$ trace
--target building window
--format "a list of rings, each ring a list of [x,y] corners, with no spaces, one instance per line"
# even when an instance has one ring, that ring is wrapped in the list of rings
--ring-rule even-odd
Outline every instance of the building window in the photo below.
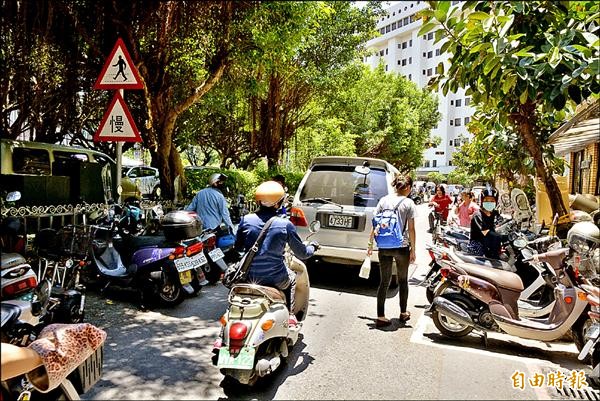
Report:
[[[385,34],[385,28],[381,28],[379,31],[380,31],[380,34]]]
[[[457,99],[455,103],[456,108],[457,107],[461,107],[462,105],[462,101],[461,99]]]
[[[453,146],[453,140],[449,140],[449,146]]]
[[[427,34],[427,39],[429,40],[433,39],[433,34],[435,33],[431,32]]]
[[[424,76],[425,74],[426,76],[426,70],[422,70]]]
[[[433,160],[432,163],[432,167],[437,167],[437,160]]]
[[[432,68],[428,68],[430,69],[427,69],[427,76],[431,76],[433,73]]]
[[[427,35],[423,35],[423,40],[426,40],[427,39]]]
[[[443,151],[437,151],[436,150],[435,155],[443,155],[446,153]]]
[[[454,125],[454,121],[452,120],[450,120],[450,125],[453,126]]]
[[[406,25],[408,25],[409,21],[409,18],[407,17],[406,16],[403,20],[403,24]]]
[[[382,57],[384,56],[384,52],[382,49],[379,53],[379,56]]]
[[[393,12],[392,16],[395,16],[395,12]]]
[[[465,100],[465,106],[471,105],[470,104],[471,99],[470,97],[466,97]]]
[[[433,56],[433,52],[431,51],[430,50],[427,54],[427,58],[432,58]]]
[[[392,26],[391,29],[394,30],[396,29],[397,25],[397,24],[395,21],[393,24],[392,22]]]
[[[440,56],[441,52],[439,48],[437,49],[436,50],[435,55],[438,56]]]
[[[391,29],[390,25],[387,25],[386,28],[386,33],[389,33],[390,31],[390,27]]]
[[[465,117],[464,120],[464,124],[467,125],[470,121],[470,117]]]
[[[406,61],[408,60],[404,59],[402,61],[402,66],[405,66],[406,65]]]
[[[398,44],[398,49],[401,49],[401,44]]]
[[[449,166],[452,166],[452,160],[449,160],[448,163]]]
[[[409,57],[408,62],[410,64],[412,64],[412,57]]]
[[[385,54],[388,55],[388,48],[385,49]]]
[[[387,73],[388,69],[388,65],[385,65],[385,70]]]
[[[407,42],[403,42],[402,45],[402,49],[406,49],[407,47]]]
[[[413,42],[412,39],[410,39],[409,44],[410,48],[411,47],[413,46]]]
[[[401,64],[401,60],[397,60],[397,64],[400,65]]]
[[[412,74],[408,74],[410,75],[408,76],[410,81],[412,78]]]
[[[431,167],[430,166],[430,161],[428,160],[427,159],[424,163],[424,167],[427,168]]]
[[[454,105],[454,100],[451,100],[450,103],[450,105]]]
[[[426,52],[423,52],[423,57],[426,57]]]
[[[398,28],[401,28],[403,25],[402,19],[398,20]]]
[[[455,126],[461,126],[461,119],[459,118],[455,118],[454,122],[455,124]]]
[[[410,23],[414,22],[415,18],[414,14],[410,16],[409,19]],[[412,5],[411,6],[412,8]]]

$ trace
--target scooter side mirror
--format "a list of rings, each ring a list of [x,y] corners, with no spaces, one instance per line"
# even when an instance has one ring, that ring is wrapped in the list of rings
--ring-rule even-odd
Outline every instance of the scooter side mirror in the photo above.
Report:
[[[6,201],[11,202],[17,201],[21,199],[21,193],[18,191],[12,191],[14,192],[10,192],[7,194]]]

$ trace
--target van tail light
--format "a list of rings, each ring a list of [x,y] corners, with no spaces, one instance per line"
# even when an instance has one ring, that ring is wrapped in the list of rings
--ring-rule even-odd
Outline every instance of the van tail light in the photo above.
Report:
[[[199,241],[199,242],[196,243],[187,247],[186,252],[186,254],[188,257],[196,254],[202,251],[203,249],[203,243]]]
[[[187,249],[183,246],[179,246],[175,248],[171,255],[169,255],[169,259],[173,260],[174,259],[183,257],[185,253],[185,249]]]
[[[290,221],[296,226],[304,227],[308,227],[308,222],[302,209],[301,209],[297,207],[292,207],[290,213]]]
[[[9,284],[2,288],[1,293],[3,298],[8,298],[13,297],[22,293],[28,291],[37,287],[37,279],[34,277],[28,277],[28,278]]]

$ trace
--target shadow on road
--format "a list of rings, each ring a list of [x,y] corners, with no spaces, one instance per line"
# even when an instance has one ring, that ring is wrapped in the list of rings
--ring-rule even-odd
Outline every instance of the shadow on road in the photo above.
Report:
[[[272,400],[275,396],[280,386],[290,377],[299,374],[308,368],[313,363],[314,358],[304,350],[307,346],[303,341],[303,335],[300,334],[298,341],[286,359],[275,372],[271,374],[259,379],[255,385],[251,387],[240,384],[234,380],[229,378],[225,378],[220,382],[226,397],[219,398],[219,400],[235,399],[246,400],[258,399],[263,400]]]

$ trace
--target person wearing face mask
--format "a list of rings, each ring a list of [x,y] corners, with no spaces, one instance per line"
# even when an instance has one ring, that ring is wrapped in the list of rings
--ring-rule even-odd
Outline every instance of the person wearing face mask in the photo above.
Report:
[[[489,186],[481,193],[482,203],[482,208],[474,213],[471,220],[470,231],[470,241],[468,247],[468,252],[480,256],[485,256],[491,258],[499,258],[499,254],[501,245],[501,236],[495,232],[495,219],[499,214],[496,208],[498,197],[498,190]]]
[[[226,200],[223,194],[225,182],[228,177],[224,174],[220,173],[214,173],[209,178],[207,187],[199,191],[185,210],[196,212],[202,223],[204,229],[214,229],[219,227],[221,223],[225,223],[230,233],[235,233],[234,226],[231,220]]]

